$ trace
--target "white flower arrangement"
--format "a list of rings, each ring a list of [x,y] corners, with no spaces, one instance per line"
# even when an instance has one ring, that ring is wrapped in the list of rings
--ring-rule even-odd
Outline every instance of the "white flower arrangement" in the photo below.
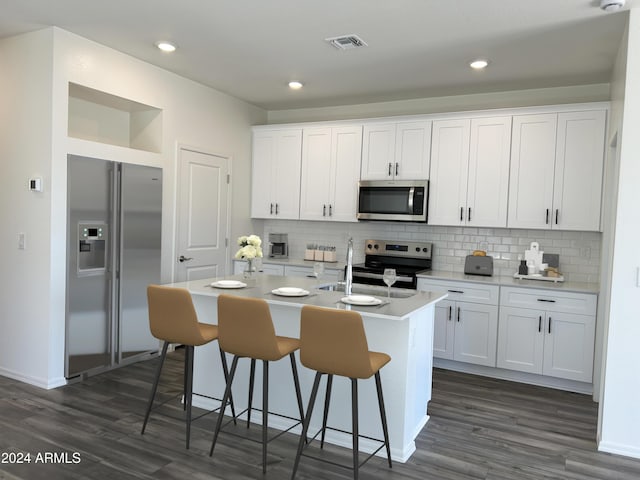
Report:
[[[263,256],[261,245],[262,242],[259,236],[255,235],[250,235],[248,236],[240,236],[238,239],[238,244],[241,248],[236,252],[235,257],[236,259],[240,259],[251,260],[255,258],[262,258]]]

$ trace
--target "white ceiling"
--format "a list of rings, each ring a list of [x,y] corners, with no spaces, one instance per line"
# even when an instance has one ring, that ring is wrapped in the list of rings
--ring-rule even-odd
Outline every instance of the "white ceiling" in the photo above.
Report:
[[[172,2],[165,0],[0,0],[0,38],[54,25],[159,66],[269,110],[364,103],[415,98],[608,82],[614,59],[624,28],[626,11],[640,0],[627,0],[624,10],[608,14],[599,9],[599,0],[176,0]],[[323,39],[344,34],[358,34],[369,47],[345,51],[334,50]],[[163,54],[153,45],[160,39],[172,40],[180,48],[173,54]],[[471,71],[467,63],[476,57],[487,57],[491,63],[484,72]],[[294,78],[306,84],[301,91],[290,91],[286,84]]]

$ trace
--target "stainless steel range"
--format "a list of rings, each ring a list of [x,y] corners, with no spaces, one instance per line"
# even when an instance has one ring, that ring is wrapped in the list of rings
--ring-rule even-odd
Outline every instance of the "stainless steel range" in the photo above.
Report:
[[[397,276],[397,280],[393,287],[415,289],[417,285],[417,274],[422,271],[431,269],[432,243],[418,242],[407,242],[376,240],[365,240],[365,263],[353,265],[353,282],[355,283],[384,286],[383,275],[384,268],[395,268]]]

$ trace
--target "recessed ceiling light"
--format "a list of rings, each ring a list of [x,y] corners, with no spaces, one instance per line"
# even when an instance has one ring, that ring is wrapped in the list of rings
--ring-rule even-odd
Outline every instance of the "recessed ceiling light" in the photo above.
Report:
[[[479,70],[486,68],[488,64],[488,61],[480,59],[473,61],[469,64],[470,67],[474,69]]]
[[[291,89],[296,90],[300,89],[304,86],[303,85],[301,82],[297,81],[290,81],[288,85]]]
[[[160,41],[156,43],[157,48],[158,48],[164,52],[169,52],[167,53],[173,52],[176,50],[176,46],[170,42],[166,41]]]
[[[614,12],[620,10],[625,4],[625,0],[601,0],[600,7],[600,8],[606,12]]]

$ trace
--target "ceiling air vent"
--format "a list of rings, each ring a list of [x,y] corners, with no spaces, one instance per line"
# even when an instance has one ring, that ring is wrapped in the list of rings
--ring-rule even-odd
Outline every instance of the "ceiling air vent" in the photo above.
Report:
[[[336,48],[340,50],[345,50],[368,46],[358,35],[352,34],[350,35],[345,35],[336,37],[326,38],[325,41],[326,41]]]

